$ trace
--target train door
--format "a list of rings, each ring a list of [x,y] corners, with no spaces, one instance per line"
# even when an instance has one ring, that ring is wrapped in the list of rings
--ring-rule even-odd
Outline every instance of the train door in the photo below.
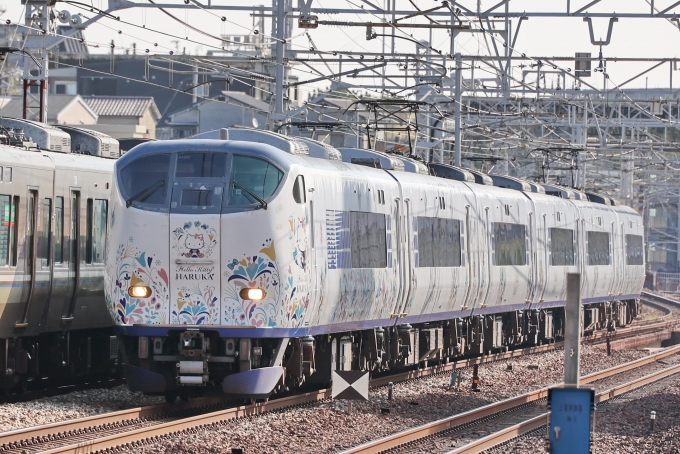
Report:
[[[37,228],[38,210],[39,202],[37,188],[29,188],[27,200],[27,211],[26,234],[24,238],[24,256],[25,274],[28,278],[27,285],[23,287],[21,300],[22,308],[20,316],[15,325],[18,328],[25,328],[28,324],[28,315],[35,288],[36,274],[36,246],[37,236],[36,232]]]
[[[402,203],[401,198],[395,201],[396,207],[396,213],[397,261],[399,268],[400,292],[393,313],[398,325],[399,318],[407,315],[412,289],[413,270],[412,268],[413,234],[412,227],[413,223],[410,200],[405,198]]]
[[[318,281],[319,277],[319,273],[317,253],[316,240],[315,208],[314,197],[314,192],[313,190],[307,193],[308,205],[308,210],[309,238],[308,243],[310,262],[308,266],[310,267],[310,274],[311,284],[310,289],[311,301],[314,303],[319,300],[319,295],[321,283]],[[307,323],[311,323],[313,320],[306,320]],[[303,182],[303,191],[306,190]]]
[[[65,303],[63,307],[62,320],[67,321],[73,320],[78,286],[80,275],[80,266],[81,246],[80,242],[81,202],[81,197],[80,190],[71,189],[70,196],[70,220],[69,218],[70,231],[68,239],[68,273],[65,297]]]
[[[211,325],[219,324],[220,316],[220,277],[219,273],[221,240],[220,231],[220,214],[222,203],[224,182],[207,183],[195,180],[190,182],[175,182],[173,186],[170,210],[170,296],[170,324]]]
[[[466,233],[465,238],[466,243],[465,248],[465,253],[468,257],[465,261],[467,274],[466,279],[466,293],[463,305],[465,307],[469,307],[473,304],[477,291],[478,280],[477,278],[479,273],[477,269],[478,263],[477,256],[478,248],[474,245],[475,235],[473,238],[473,232],[478,231],[473,226],[474,219],[472,218],[470,213],[471,207],[470,205],[466,205],[465,230]]]
[[[398,284],[398,291],[395,305],[392,311],[392,316],[398,318],[404,295],[406,286],[404,274],[405,265],[404,263],[403,232],[403,222],[402,215],[401,198],[395,198],[393,207],[395,231],[394,235],[395,237],[394,242],[396,272]]]

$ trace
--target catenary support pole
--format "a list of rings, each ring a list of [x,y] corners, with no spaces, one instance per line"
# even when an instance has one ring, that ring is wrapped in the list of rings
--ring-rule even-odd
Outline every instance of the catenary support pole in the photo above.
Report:
[[[580,273],[567,273],[567,293],[565,329],[565,340],[564,379],[565,385],[570,386],[578,387],[580,372],[579,368],[580,348],[581,303],[580,286]]]
[[[454,117],[455,121],[454,140],[454,157],[455,165],[461,167],[461,109],[462,87],[462,59],[460,53],[455,53],[455,60],[456,64],[455,71],[455,96]]]
[[[284,59],[285,45],[284,41],[285,37],[285,25],[284,21],[285,7],[285,0],[277,0],[276,27],[277,40],[276,47],[276,66],[275,97],[275,113],[279,114],[283,114],[283,90],[284,68],[283,63]]]

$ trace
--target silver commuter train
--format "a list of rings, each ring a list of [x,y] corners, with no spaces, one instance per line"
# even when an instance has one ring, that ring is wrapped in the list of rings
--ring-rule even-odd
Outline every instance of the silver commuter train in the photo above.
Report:
[[[512,347],[553,341],[563,333],[567,272],[581,272],[585,330],[621,327],[636,316],[644,275],[642,218],[635,211],[603,199],[596,204],[577,191],[534,184],[442,166],[429,169],[450,178],[430,176],[426,164],[408,158],[349,148],[313,158],[319,144],[300,138],[290,139],[270,133],[231,129],[206,135],[229,140],[187,140],[142,144],[116,162],[106,279],[107,302],[122,344],[125,375],[130,389],[174,397],[221,392],[254,398],[310,381],[329,382],[332,370],[387,370]]]
[[[95,131],[68,127],[60,128],[31,121],[0,117],[0,389],[8,391],[24,390],[32,380],[49,387],[70,384],[79,379],[104,379],[116,373],[118,352],[117,340],[111,329],[112,324],[104,305],[104,265],[108,209],[114,160],[119,156],[118,141]]]

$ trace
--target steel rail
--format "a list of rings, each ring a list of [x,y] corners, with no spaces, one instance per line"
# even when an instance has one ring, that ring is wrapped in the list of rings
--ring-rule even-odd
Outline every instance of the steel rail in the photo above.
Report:
[[[451,429],[525,404],[547,398],[549,386],[529,393],[484,406],[473,410],[432,422],[369,442],[342,452],[342,454],[358,454],[379,453],[391,449],[397,448],[403,445],[443,431]],[[590,383],[640,367],[672,355],[680,353],[680,346],[675,346],[658,353],[621,365],[587,375],[581,378],[581,384]],[[508,428],[510,434],[512,428]],[[562,386],[557,384],[553,386]]]
[[[118,429],[114,426],[126,421],[156,417],[160,415],[183,412],[189,410],[221,404],[229,401],[221,397],[197,399],[174,404],[162,404],[135,408],[32,427],[18,429],[0,434],[0,447],[55,435],[63,439],[71,434],[75,436],[96,432],[100,428],[109,432]],[[215,418],[222,421],[240,417],[259,414],[271,410],[313,402],[330,396],[330,389],[272,400],[268,402],[222,410],[185,419],[178,418],[175,422],[160,423],[144,429],[125,430],[125,424],[119,427],[121,433],[100,438],[105,444],[129,435],[140,440],[147,429],[168,430],[176,422],[187,421],[188,427],[199,425],[200,418]],[[456,361],[441,365],[374,378],[370,381],[371,387],[385,386],[390,382],[400,382],[447,373],[455,369],[468,368],[478,364],[484,364],[549,351],[561,347],[564,343],[559,342],[535,347],[531,347]],[[667,328],[671,326],[672,322],[662,322],[649,325],[620,329],[615,337],[651,330]],[[93,450],[106,449],[91,441],[84,441],[70,446],[77,449],[69,451],[69,447],[56,448],[47,452],[89,452]],[[632,368],[651,362],[660,357],[674,354],[674,350],[670,349],[630,363]],[[603,332],[585,338],[592,341],[603,340],[606,336]],[[172,431],[184,430],[178,427]]]
[[[549,423],[550,412],[546,412],[536,417],[494,433],[456,449],[450,451],[446,454],[471,454],[492,448],[498,445],[509,441],[517,437],[539,428]],[[614,387],[605,391],[598,393],[595,397],[595,402],[600,403],[660,380],[675,374],[680,373],[680,363],[671,367],[658,371],[637,379]]]

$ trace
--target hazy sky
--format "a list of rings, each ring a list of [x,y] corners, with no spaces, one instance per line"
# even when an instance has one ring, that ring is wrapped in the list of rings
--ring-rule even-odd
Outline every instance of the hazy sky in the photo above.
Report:
[[[184,48],[192,54],[201,53],[220,46],[219,41],[189,29],[159,11],[145,8],[130,8],[113,13],[132,25],[105,18],[90,26],[84,33],[90,46],[100,44],[100,48],[90,47],[92,53],[109,52],[109,42],[114,39],[117,53],[137,43],[138,49],[150,48],[158,54]],[[590,43],[587,24],[580,18],[553,19],[532,18],[523,22],[514,51],[532,56],[573,56],[575,52],[589,52],[596,56],[600,49]],[[614,25],[611,45],[602,48],[605,58],[624,57],[676,57],[680,36],[677,26],[664,19],[622,19]],[[169,4],[183,5],[179,9],[169,9],[174,15],[212,36],[251,34],[253,19],[248,12],[203,11],[184,5],[182,0],[163,0]],[[308,32],[317,48],[324,51],[367,51],[380,52],[382,48],[382,37],[367,42],[365,27],[342,27],[320,26]],[[649,13],[650,6],[647,0],[604,0],[590,8],[588,12]],[[510,11],[566,11],[567,0],[510,0]],[[492,43],[481,34],[460,34],[455,45],[462,54],[488,54]],[[610,61],[607,66],[612,82],[618,85],[654,63],[614,63]],[[646,79],[650,87],[669,87],[669,64],[665,64],[626,87],[645,87]],[[329,8],[357,8],[362,5],[371,8],[361,0],[313,0],[313,6]],[[381,16],[369,14],[347,14],[343,15],[320,15],[319,19],[364,22],[381,20]],[[23,7],[18,0],[3,3],[6,9],[2,19],[23,23]],[[435,30],[431,46],[449,52],[450,38],[446,30]],[[294,49],[308,49],[311,45],[302,30],[294,26]],[[477,9],[477,3],[483,11],[497,4],[499,0],[468,1],[458,2],[472,10]],[[594,19],[595,39],[606,38],[608,19]],[[60,1],[56,9],[91,17],[93,13]],[[259,6],[263,1],[243,1],[213,0],[213,4]],[[428,30],[403,29],[402,36],[412,35],[417,39],[430,39]],[[415,52],[415,44],[401,39],[396,42],[398,52]],[[441,2],[430,0],[412,0],[422,10],[438,6]],[[409,0],[397,0],[397,9],[415,11]],[[571,10],[574,11],[588,4],[591,0],[571,0]],[[655,0],[655,7],[661,11],[677,0]],[[311,70],[300,66],[301,71],[294,72],[302,79],[309,78]],[[91,0],[92,5],[104,9],[108,7],[108,0]],[[602,75],[588,79],[589,83],[602,87]],[[403,21],[409,23],[426,23],[427,19],[421,16]],[[680,87],[680,72],[675,71],[673,85]],[[265,25],[265,35],[270,35],[271,21],[267,17]],[[490,77],[491,74],[477,70],[474,77]],[[318,65],[317,69],[326,74],[331,73],[325,65]],[[386,0],[369,0],[382,7],[386,6]],[[394,74],[398,71],[396,63],[387,71]],[[573,68],[573,62],[563,62],[561,66]],[[514,76],[520,78],[521,70],[515,67]],[[513,32],[517,25],[517,19],[512,19]],[[358,86],[362,83],[358,79],[351,81]],[[183,36],[200,43],[188,42]],[[674,9],[680,14],[680,6]],[[320,82],[316,87],[328,84]],[[330,65],[334,71],[337,66]]]

